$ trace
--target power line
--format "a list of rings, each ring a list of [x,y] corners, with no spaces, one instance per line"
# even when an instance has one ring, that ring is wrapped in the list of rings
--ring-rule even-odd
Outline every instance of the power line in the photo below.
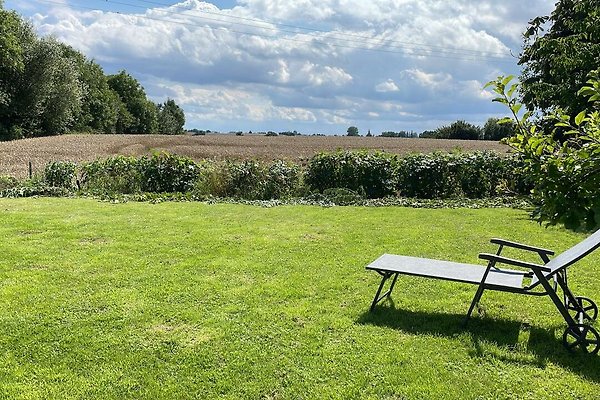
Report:
[[[453,56],[457,55],[464,56],[473,56],[491,59],[506,59],[506,55],[500,56],[496,56],[492,55],[502,53],[490,53],[490,56],[485,52],[481,52],[474,50],[455,49],[442,46],[420,44],[402,45],[400,46],[388,45],[384,46],[389,49],[404,49],[431,52],[437,51],[436,48],[445,54]],[[383,42],[393,43],[394,42],[403,43],[395,40],[375,39],[360,35],[347,34],[307,28],[291,25],[284,25],[293,27],[297,29],[309,30],[315,32],[329,33],[347,36],[355,36],[363,39],[359,41],[352,41],[345,38],[329,37],[329,39],[365,45],[379,45]],[[284,32],[298,34],[315,37],[320,40],[323,38],[312,33],[305,33],[283,29],[279,29],[251,24],[236,22],[236,25],[248,26],[254,28],[279,32]],[[233,22],[203,16],[162,10],[164,12],[171,15],[177,15],[224,23],[231,23]],[[146,10],[147,7],[142,6],[115,0],[105,0],[104,1],[119,5],[138,8]],[[237,19],[237,16],[230,16],[225,14],[200,11],[198,12],[213,14],[228,18]],[[138,0],[143,3],[166,6],[167,4],[152,1]],[[246,18],[240,17],[240,19],[257,21],[263,24],[270,24],[269,22],[256,19]],[[367,42],[365,40],[375,41],[377,43]]]
[[[513,61],[503,58],[481,55],[466,55],[447,53],[437,53],[433,50],[409,48],[404,48],[405,51],[390,50],[386,48],[377,48],[354,46],[337,43],[331,43],[319,38],[316,40],[304,40],[283,36],[262,34],[255,32],[241,31],[229,28],[227,28],[227,32],[243,35],[282,40],[312,45],[318,44],[327,46],[366,51],[388,53],[402,55],[409,57],[429,57],[460,60],[467,61],[481,61],[485,60],[489,61],[508,62]],[[163,22],[198,28],[199,26],[193,23],[182,21],[160,18],[156,18],[137,14],[130,16],[134,18]],[[97,8],[71,4],[67,7],[78,9],[96,11],[102,11],[122,15],[120,12],[112,10],[101,10]],[[65,4],[57,1],[47,0],[35,0],[36,2],[41,3],[65,6]],[[142,7],[126,3],[111,1],[112,3],[122,5],[134,7]],[[227,21],[212,19],[221,23],[232,23]],[[411,50],[413,53],[407,53],[406,50]],[[190,17],[187,13],[182,15]],[[254,28],[265,29],[258,27],[254,26]],[[196,17],[198,18],[207,19],[203,17]],[[392,48],[394,46],[386,46]]]
[[[337,35],[342,35],[362,39],[359,41],[376,41],[379,43],[369,43],[372,44],[379,44],[383,42],[392,43],[397,43],[410,46],[417,46],[417,48],[422,48],[439,49],[443,51],[448,51],[464,53],[471,55],[496,55],[501,58],[507,58],[506,53],[501,52],[485,51],[461,48],[455,48],[444,46],[413,42],[404,41],[393,39],[394,40],[377,39],[368,36],[350,33],[342,32],[329,31],[321,29],[311,28],[295,25],[278,22],[232,15],[220,12],[216,12],[204,10],[188,10],[206,14],[220,16],[236,20],[242,20],[297,29],[306,31],[324,33],[329,33]],[[173,6],[170,4],[147,0],[135,0],[141,3],[149,4],[167,7]],[[113,0],[99,0],[103,1],[126,5]],[[174,12],[168,13],[189,16],[194,15]],[[135,5],[129,6],[146,9],[146,7]],[[263,27],[259,27],[264,29],[270,29]],[[255,25],[248,26],[258,27]],[[298,33],[294,31],[293,33]],[[403,46],[398,47],[403,48]]]

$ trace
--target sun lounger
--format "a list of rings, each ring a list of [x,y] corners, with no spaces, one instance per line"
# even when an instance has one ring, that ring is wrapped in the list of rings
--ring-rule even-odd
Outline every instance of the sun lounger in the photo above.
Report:
[[[496,254],[481,253],[478,258],[487,261],[487,266],[451,262],[447,261],[389,254],[384,254],[365,268],[375,271],[381,275],[382,279],[371,306],[372,311],[379,302],[392,295],[399,274],[446,280],[478,285],[477,289],[467,313],[465,323],[467,322],[485,290],[493,290],[539,296],[549,296],[568,325],[563,336],[563,344],[570,350],[580,347],[586,352],[596,354],[600,347],[600,335],[589,323],[597,319],[598,307],[591,299],[574,295],[568,285],[567,268],[596,249],[600,246],[600,229],[586,239],[552,259],[554,251],[501,239],[492,239],[490,242],[499,246]],[[506,246],[539,254],[541,264],[527,262],[501,256],[502,251]],[[524,270],[499,268],[499,265],[522,268]],[[388,290],[382,293],[387,281],[391,280]],[[558,287],[563,292],[563,300],[558,296]]]

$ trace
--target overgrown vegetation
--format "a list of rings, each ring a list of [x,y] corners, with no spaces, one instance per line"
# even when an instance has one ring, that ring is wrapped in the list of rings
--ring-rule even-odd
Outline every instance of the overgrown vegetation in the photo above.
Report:
[[[353,151],[340,151],[316,154],[305,166],[285,161],[261,162],[253,160],[220,162],[207,160],[198,163],[185,157],[164,153],[141,157],[117,156],[79,164],[68,162],[52,162],[47,165],[42,176],[30,182],[21,182],[11,179],[0,195],[8,196],[43,193],[48,188],[61,188],[54,193],[76,193],[106,196],[139,195],[146,193],[178,193],[190,199],[203,199],[210,197],[252,200],[270,200],[298,198],[342,204],[363,204],[366,199],[396,198],[443,199],[478,199],[527,195],[531,187],[522,171],[522,163],[518,157],[502,156],[492,152],[414,154],[403,157],[380,152]],[[19,192],[18,186],[39,189]]]

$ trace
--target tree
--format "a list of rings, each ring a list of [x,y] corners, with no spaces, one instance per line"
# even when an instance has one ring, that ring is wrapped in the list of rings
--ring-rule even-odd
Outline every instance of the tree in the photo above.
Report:
[[[124,106],[119,108],[119,112],[117,126],[120,133],[157,133],[158,129],[158,108],[155,104],[148,100],[144,88],[140,85],[138,81],[126,72],[122,70],[118,74],[109,76],[108,81],[109,87],[117,93]]]
[[[24,44],[24,66],[23,71],[14,77],[13,86],[14,90],[10,103],[9,110],[11,129],[20,131],[23,136],[30,137],[61,134],[70,130],[80,109],[82,95],[78,81],[78,72],[73,62],[62,54],[61,44],[54,39],[40,39],[34,38],[32,42]]]
[[[530,111],[537,110],[546,111],[559,106],[572,115],[576,115],[588,106],[586,99],[576,95],[577,91],[585,84],[588,74],[600,65],[600,2],[596,0],[558,0],[555,9],[550,16],[537,17],[530,22],[527,30],[524,34],[525,41],[519,64],[524,66],[520,79],[521,83],[522,101]],[[550,23],[547,33],[543,34],[543,30]]]
[[[600,227],[600,197],[597,192],[600,185],[600,70],[591,72],[586,86],[579,90],[578,94],[587,99],[591,111],[583,111],[574,116],[568,115],[559,109],[545,115],[543,120],[531,121],[531,112],[519,113],[521,108],[516,95],[519,84],[510,84],[512,77],[501,77],[487,84],[495,87],[494,91],[500,96],[493,100],[505,104],[512,112],[517,128],[517,133],[508,143],[519,152],[526,165],[526,171],[534,184],[533,197],[537,204],[534,215],[540,221],[546,221],[553,224],[562,222],[567,228],[580,229],[595,229]],[[557,140],[555,131],[561,129],[561,140]],[[552,124],[542,123],[549,120]]]
[[[353,126],[352,126],[347,129],[347,136],[359,136],[359,130],[357,127]]]
[[[432,137],[439,139],[454,139],[473,140],[477,140],[482,136],[482,131],[480,127],[466,122],[461,120],[455,122],[448,126],[443,126],[435,130]]]
[[[97,133],[115,133],[120,105],[120,98],[110,87],[106,76],[101,66],[78,51],[69,46],[62,44],[64,55],[73,61],[77,68],[79,75],[79,84],[83,93],[80,113],[77,116],[73,129],[77,131],[87,131]]]
[[[165,103],[158,105],[159,112],[158,113],[158,117],[159,133],[174,135],[184,133],[185,117],[183,110],[172,99],[168,99]]]
[[[483,135],[482,139],[485,140],[499,141],[499,140],[510,137],[514,135],[516,131],[516,124],[512,121],[506,121],[503,123],[499,123],[500,120],[497,118],[489,118],[486,122],[483,128]]]
[[[14,102],[18,89],[17,83],[25,68],[25,54],[28,47],[32,46],[35,41],[35,35],[31,25],[26,23],[14,12],[10,12],[2,9],[0,3],[0,140],[9,140],[19,138],[23,136],[22,129],[14,123],[19,111]]]

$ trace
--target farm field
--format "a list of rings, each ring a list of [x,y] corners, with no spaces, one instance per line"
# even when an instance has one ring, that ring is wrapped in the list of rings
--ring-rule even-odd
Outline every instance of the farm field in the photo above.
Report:
[[[268,137],[255,135],[237,136],[233,135],[179,136],[153,135],[62,135],[64,136],[45,137],[7,142],[0,142],[0,175],[9,175],[20,178],[26,177],[28,170],[28,162],[31,161],[35,170],[41,170],[49,161],[88,161],[113,155],[140,155],[149,154],[152,150],[166,151],[196,159],[255,159],[264,160],[283,159],[299,162],[305,161],[319,151],[333,151],[339,149],[364,149],[381,150],[392,153],[403,154],[414,152],[450,151],[458,149],[465,151],[490,150],[505,153],[509,150],[508,146],[496,142],[484,141],[365,137],[324,137],[306,136],[288,137],[284,136]]]
[[[392,298],[371,314],[367,311],[379,281],[378,275],[363,268],[384,252],[478,263],[477,252],[494,252],[489,237],[504,237],[561,251],[585,237],[557,227],[545,228],[528,219],[527,212],[511,209],[434,209],[291,206],[264,208],[246,205],[187,203],[135,203],[115,204],[87,199],[30,198],[26,199],[0,199],[0,325],[0,398],[14,399],[129,398],[152,399],[405,399],[433,398],[456,399],[512,399],[597,398],[600,382],[599,356],[568,353],[560,343],[565,323],[548,299],[487,291],[482,300],[487,316],[474,318],[466,329],[460,324],[475,290],[475,286],[411,277],[400,277]],[[600,277],[596,272],[600,257],[598,251],[570,268],[570,286],[580,295],[600,300]]]

